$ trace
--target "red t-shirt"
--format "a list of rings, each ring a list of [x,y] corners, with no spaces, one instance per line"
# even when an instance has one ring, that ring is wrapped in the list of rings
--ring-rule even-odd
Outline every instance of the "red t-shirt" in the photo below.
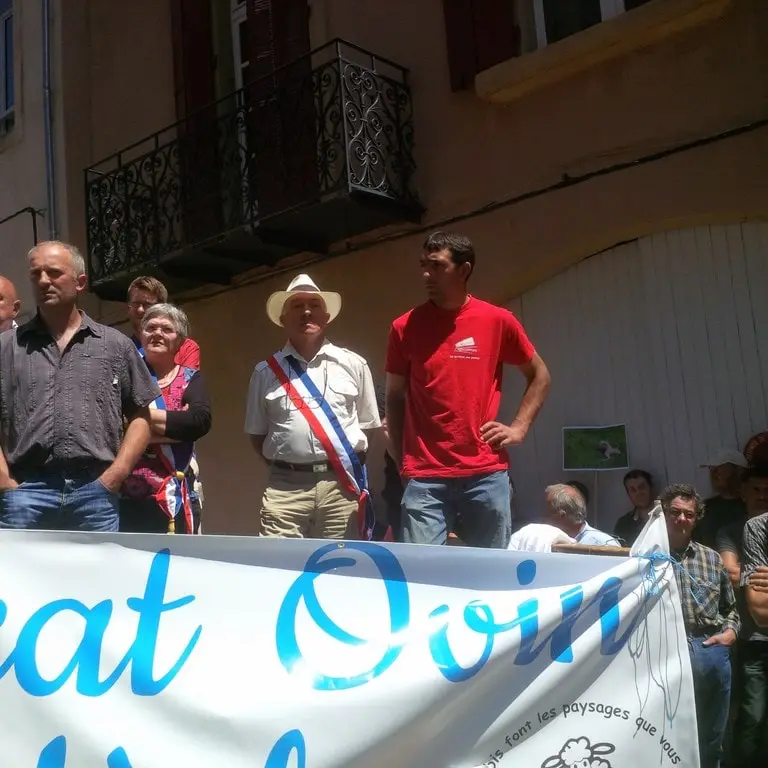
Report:
[[[501,397],[502,369],[504,363],[517,366],[530,362],[535,351],[522,326],[511,312],[471,296],[459,310],[445,310],[428,301],[394,320],[390,331],[386,364],[386,372],[408,378],[403,445],[403,474],[408,477],[472,476],[506,469],[509,463],[506,450],[494,451],[480,437],[480,427],[485,423],[496,419]]]
[[[174,362],[179,365],[191,368],[196,370],[200,370],[200,349],[198,344],[190,338],[186,338],[177,352]]]

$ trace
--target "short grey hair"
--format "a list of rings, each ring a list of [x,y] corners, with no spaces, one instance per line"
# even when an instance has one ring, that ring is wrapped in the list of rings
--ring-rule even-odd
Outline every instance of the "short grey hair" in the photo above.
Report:
[[[52,241],[43,241],[38,243],[29,250],[27,255],[29,260],[32,257],[33,253],[42,247],[47,246],[54,246],[62,248],[70,254],[74,271],[76,278],[86,274],[86,266],[84,257],[75,245],[61,241],[54,240]]]
[[[142,319],[141,324],[142,330],[150,320],[160,317],[169,319],[172,323],[179,337],[182,342],[189,337],[190,330],[190,326],[188,318],[185,312],[177,306],[169,303],[159,303],[153,305],[147,309]]]
[[[586,503],[581,493],[571,486],[564,484],[549,485],[545,490],[546,497],[553,511],[558,512],[563,512],[574,524],[582,524],[586,522]]]

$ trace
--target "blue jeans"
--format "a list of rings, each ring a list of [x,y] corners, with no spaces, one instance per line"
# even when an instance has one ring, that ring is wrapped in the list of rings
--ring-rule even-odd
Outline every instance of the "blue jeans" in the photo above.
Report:
[[[728,719],[731,682],[730,648],[723,645],[703,646],[704,637],[690,637],[688,641],[693,677],[700,757],[700,768],[719,768],[723,740]]]
[[[510,488],[507,471],[474,476],[427,479],[422,478],[409,480],[404,492],[402,502],[402,540],[407,543],[443,545],[447,542],[448,533],[454,530],[458,521],[461,527],[461,539],[470,546],[492,548],[507,548],[511,533]]]
[[[118,530],[119,514],[119,496],[108,490],[93,473],[77,472],[59,474],[47,473],[29,476],[16,488],[0,491],[0,528],[13,529],[35,529],[112,532]]]
[[[737,693],[734,706],[738,708],[732,749],[734,766],[748,766],[752,768],[765,768],[768,764],[768,642],[755,640],[740,642],[738,650],[738,666],[741,672],[740,689]]]

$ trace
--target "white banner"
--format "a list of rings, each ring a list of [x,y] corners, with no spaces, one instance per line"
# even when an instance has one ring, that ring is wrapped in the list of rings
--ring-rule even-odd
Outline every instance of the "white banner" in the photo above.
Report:
[[[435,768],[503,765],[530,768],[618,768],[698,765],[691,674],[672,567],[661,554],[628,558],[520,553],[463,548],[208,537],[3,532],[0,536],[0,765],[16,768],[294,768]],[[666,549],[666,531],[659,520],[645,529],[644,550]]]

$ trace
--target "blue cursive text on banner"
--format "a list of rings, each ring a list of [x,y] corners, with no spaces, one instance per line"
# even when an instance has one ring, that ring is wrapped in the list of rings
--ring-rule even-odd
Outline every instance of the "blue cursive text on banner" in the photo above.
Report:
[[[436,667],[447,680],[457,683],[470,679],[484,667],[492,655],[496,637],[516,629],[520,636],[520,646],[513,660],[516,665],[532,664],[546,648],[552,661],[565,664],[574,662],[573,635],[575,623],[588,612],[595,611],[600,622],[602,655],[616,655],[626,643],[654,597],[649,591],[643,592],[643,603],[622,633],[617,638],[621,617],[619,606],[624,580],[613,576],[606,579],[591,599],[585,600],[583,587],[579,585],[564,590],[558,597],[560,618],[550,632],[542,636],[539,619],[542,605],[538,598],[529,598],[516,605],[516,615],[505,621],[498,621],[490,604],[482,601],[471,601],[463,609],[463,624],[483,639],[483,647],[476,661],[465,667],[457,661],[448,636],[450,610],[448,605],[439,605],[428,614],[438,624],[429,637],[429,649]],[[374,563],[383,581],[387,597],[391,631],[389,644],[378,662],[367,669],[345,675],[328,676],[318,671],[313,672],[312,685],[317,690],[344,690],[364,685],[380,676],[394,664],[403,649],[403,638],[411,620],[407,580],[396,557],[388,547],[370,542],[349,542],[341,549],[336,543],[320,547],[309,558],[302,573],[289,588],[279,611],[276,634],[276,650],[281,662],[289,673],[298,666],[304,669],[304,658],[296,635],[296,615],[301,602],[317,627],[333,639],[349,646],[363,646],[367,641],[349,633],[330,618],[319,603],[315,590],[315,582],[319,575],[355,566],[356,560],[347,554],[351,550],[364,554]],[[524,560],[517,566],[517,581],[520,586],[529,586],[535,581],[537,566],[534,560]]]
[[[154,696],[160,693],[173,681],[189,658],[200,637],[202,626],[198,626],[177,660],[166,673],[156,679],[154,664],[162,614],[184,607],[196,599],[192,594],[166,603],[165,594],[169,570],[170,554],[166,548],[154,556],[147,579],[143,597],[132,597],[127,600],[127,607],[139,615],[137,629],[133,642],[112,673],[103,679],[99,677],[103,639],[113,613],[113,600],[103,600],[91,608],[78,600],[70,598],[55,600],[40,607],[26,621],[19,632],[14,649],[0,666],[0,679],[13,669],[20,687],[29,695],[43,697],[53,694],[63,687],[74,673],[76,677],[76,689],[82,696],[99,697],[109,691],[130,665],[131,692],[141,696]],[[37,653],[38,638],[48,623],[62,613],[72,613],[82,617],[84,624],[82,640],[68,662],[56,677],[47,680],[39,671]],[[0,599],[0,627],[8,616],[8,606]]]

